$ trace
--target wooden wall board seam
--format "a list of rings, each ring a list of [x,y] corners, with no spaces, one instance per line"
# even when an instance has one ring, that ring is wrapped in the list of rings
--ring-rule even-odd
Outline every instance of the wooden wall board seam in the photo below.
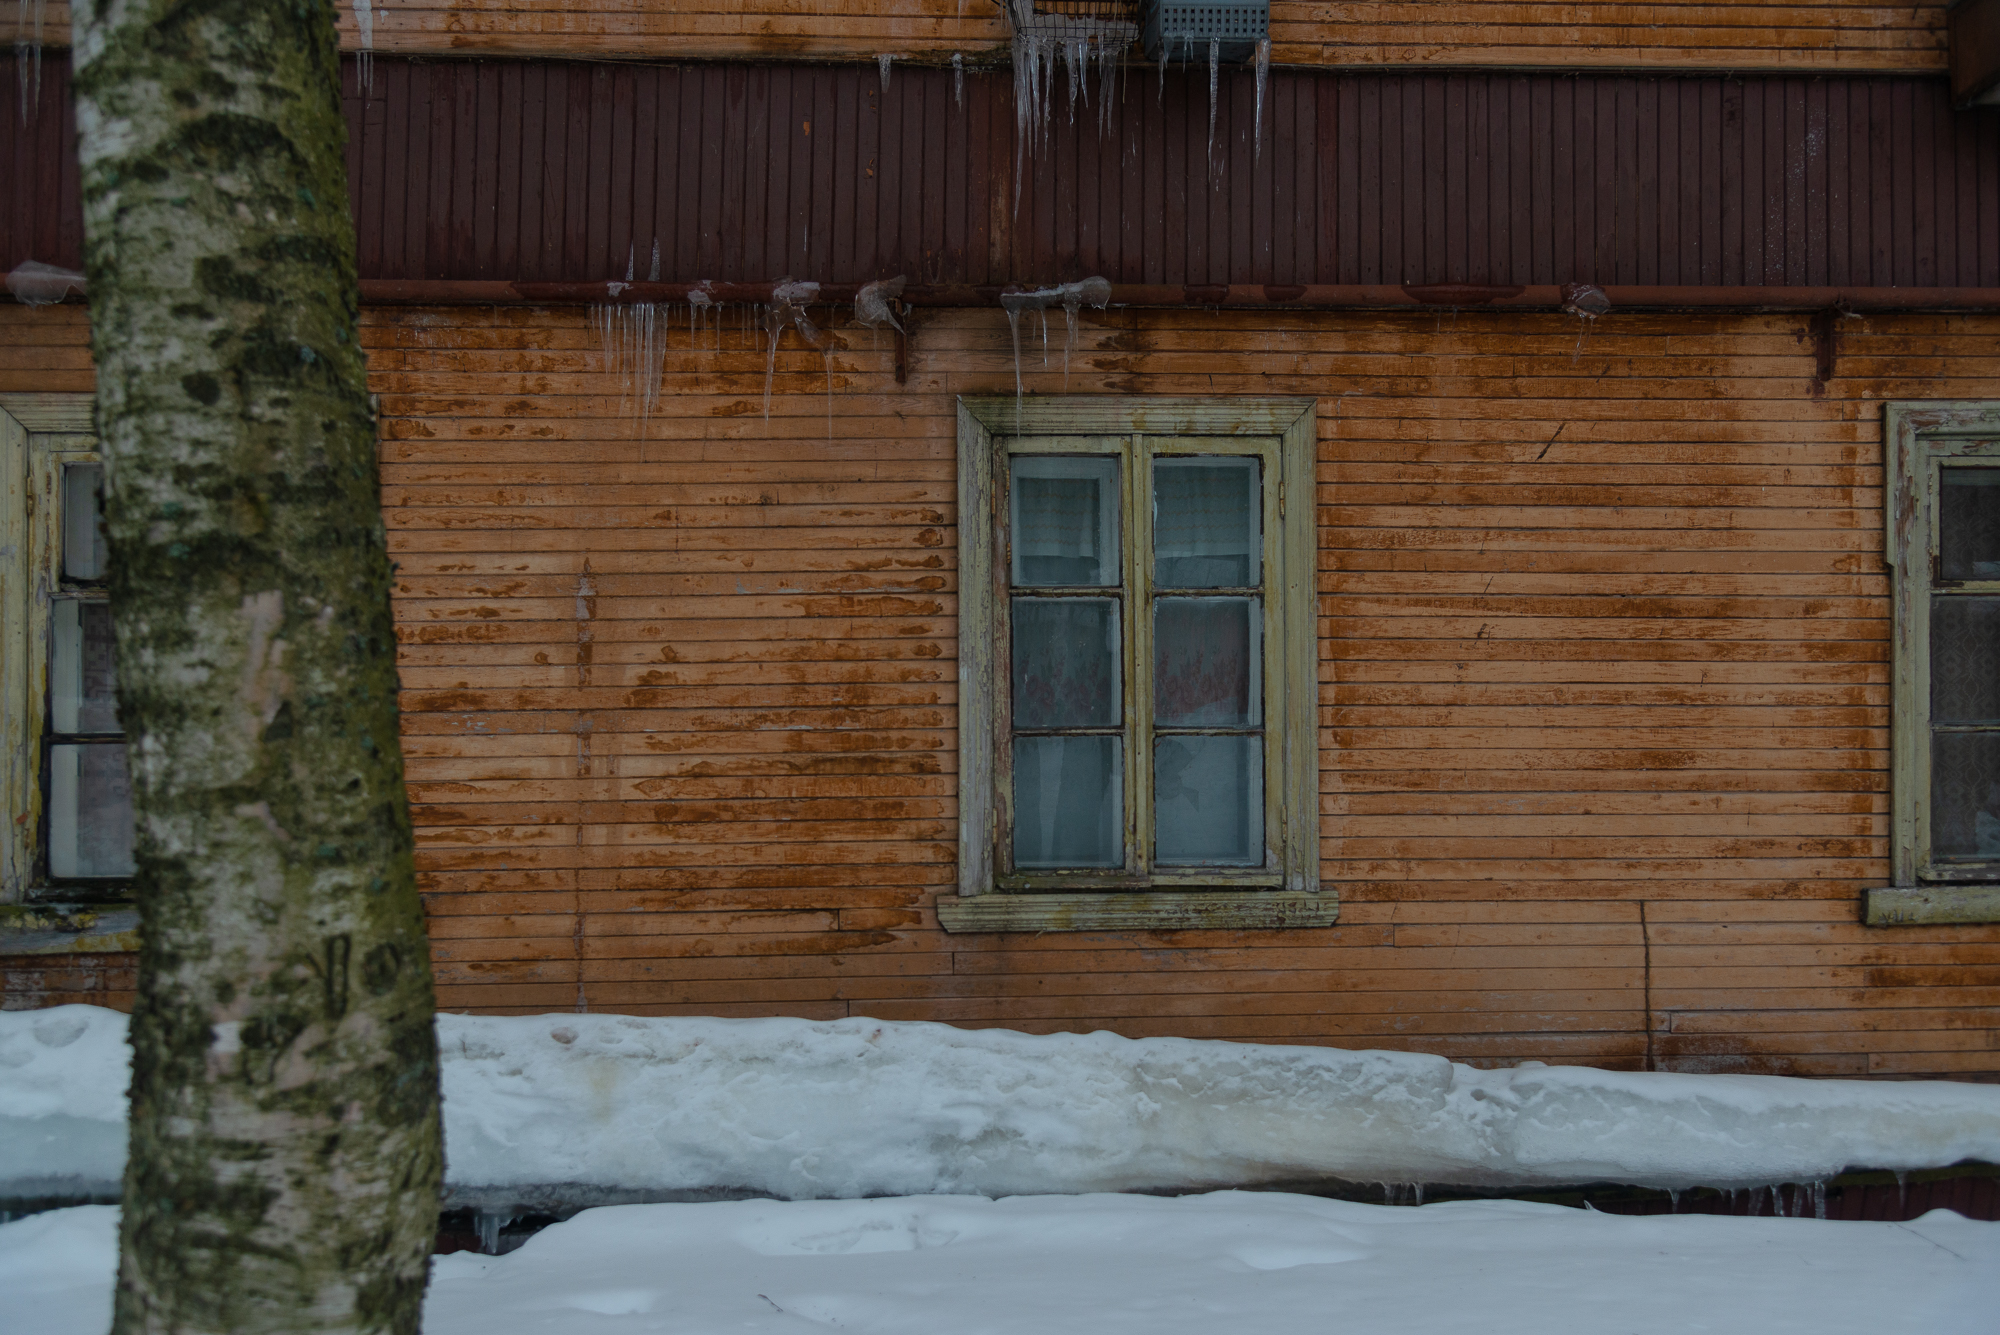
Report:
[[[1071,379],[1098,394],[1202,393],[1204,346],[1252,371],[1301,351],[1326,358],[1316,427],[1318,624],[1320,873],[1343,897],[1342,926],[1286,931],[947,937],[932,907],[957,877],[956,494],[898,506],[852,488],[958,481],[886,475],[896,441],[950,442],[956,393],[1011,393],[1005,322],[989,312],[940,313],[927,328],[951,376],[897,387],[887,365],[856,358],[834,386],[855,477],[801,476],[782,502],[761,498],[786,472],[703,479],[720,437],[812,464],[826,441],[825,392],[811,370],[761,418],[761,372],[678,338],[666,353],[705,393],[675,400],[643,439],[614,410],[582,418],[571,398],[485,391],[543,342],[544,375],[588,375],[592,350],[582,311],[369,312],[364,344],[411,387],[386,401],[385,450],[451,432],[467,451],[395,486],[396,519],[449,509],[464,523],[396,526],[410,765],[445,1004],[478,1009],[842,1015],[1417,1049],[1483,1062],[1570,1060],[1639,1067],[1686,1069],[1967,1078],[2000,1074],[1990,1037],[2000,1005],[2000,927],[1935,925],[1883,931],[1859,923],[1860,892],[1886,880],[1889,671],[1878,403],[1900,384],[1948,399],[2000,397],[2000,368],[1962,352],[2000,331],[1996,317],[1869,316],[1866,357],[1814,399],[1803,321],[1765,316],[1606,316],[1573,375],[1574,332],[1553,317],[1464,312],[1454,320],[1169,312],[1084,327]],[[129,960],[7,969],[7,1001],[126,997]],[[85,311],[0,309],[0,346],[33,348],[88,377]],[[1678,350],[1698,341],[1716,365],[1703,415],[1638,405],[1687,376]],[[1523,396],[1490,398],[1491,375],[1461,373],[1509,339]],[[1812,505],[1752,505],[1752,492],[1822,489]],[[548,471],[615,446],[601,472]],[[533,488],[560,488],[567,505],[519,505]],[[1027,368],[1030,389],[1059,389],[1060,369]],[[1259,332],[1276,328],[1294,345],[1257,355]],[[1378,354],[1406,362],[1393,378],[1365,374]],[[0,390],[48,372],[6,365]]]

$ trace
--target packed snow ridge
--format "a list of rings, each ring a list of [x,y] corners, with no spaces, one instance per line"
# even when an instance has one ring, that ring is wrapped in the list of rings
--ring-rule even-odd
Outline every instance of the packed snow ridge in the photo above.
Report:
[[[1910,1170],[2000,1158],[2000,1086],[1623,1072],[1534,1064],[1486,1072],[1422,1054],[1092,1034],[1038,1035],[920,1023],[592,1016],[439,1016],[449,1182],[458,1191],[567,1186],[631,1193],[748,1192],[792,1199],[955,1193],[989,1195],[1209,1188],[1334,1180],[1517,1188],[1602,1181],[1668,1188],[1817,1181],[1852,1167]],[[126,1017],[102,1008],[75,1006],[0,1014],[0,1188],[16,1196],[115,1183],[123,1160]]]
[[[427,1335],[784,1335],[859,1331],[872,1335],[1329,1335],[1683,1335],[1702,1330],[1763,1335],[1992,1335],[2000,1302],[2000,1226],[1937,1210],[1907,1224],[1692,1215],[1628,1217],[1518,1201],[1461,1201],[1398,1209],[1268,1191],[1181,1196],[1091,1195],[645,1204],[585,1210],[502,1257],[462,1252],[433,1258],[422,1326]],[[101,1205],[51,1211],[0,1226],[0,1281],[6,1329],[36,1335],[102,1335],[110,1324],[117,1263],[117,1208]]]

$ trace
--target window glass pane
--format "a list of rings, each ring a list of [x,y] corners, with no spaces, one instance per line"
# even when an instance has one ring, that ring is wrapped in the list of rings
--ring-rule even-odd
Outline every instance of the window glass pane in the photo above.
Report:
[[[51,674],[50,687],[53,729],[60,733],[103,733],[119,731],[114,690],[114,648],[110,610],[107,603],[62,599],[52,602]]]
[[[1155,722],[1162,726],[1249,726],[1261,723],[1261,616],[1257,600],[1246,598],[1162,598],[1155,601]]]
[[[63,744],[50,747],[49,815],[49,873],[56,878],[122,877],[132,875],[133,813],[124,744],[81,745]]]
[[[1011,483],[1012,530],[1011,535],[1012,581],[1015,585],[1117,586],[1121,581],[1118,492],[1118,459],[1111,457],[1013,456]]]
[[[1155,585],[1162,588],[1245,587],[1261,583],[1258,458],[1199,457],[1157,459],[1154,464],[1154,515]]]
[[[1934,859],[1969,859],[2000,858],[2000,733],[1932,733],[1931,850]]]
[[[1263,775],[1261,738],[1230,736],[1160,736],[1155,749],[1155,839],[1158,862],[1163,865],[1259,865],[1263,863]]]
[[[1938,515],[1938,541],[1943,579],[1949,580],[2000,580],[2000,468],[1942,467]]]
[[[1018,869],[1122,867],[1122,739],[1112,736],[1040,736],[1014,739],[1014,862]]]
[[[96,580],[104,578],[106,571],[106,549],[102,519],[102,466],[90,465],[67,465],[63,470],[62,526],[63,576],[73,580]]]
[[[1933,596],[1931,611],[1931,703],[1933,722],[1960,722],[2000,719],[2000,598]]]
[[[1015,728],[1118,726],[1122,719],[1118,602],[1095,598],[1017,598],[1012,600],[1012,649],[1013,723]]]

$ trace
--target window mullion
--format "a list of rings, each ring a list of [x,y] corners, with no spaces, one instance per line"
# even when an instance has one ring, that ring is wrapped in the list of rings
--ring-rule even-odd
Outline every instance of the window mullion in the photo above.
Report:
[[[992,481],[993,511],[991,601],[993,629],[992,778],[991,800],[995,807],[993,857],[995,870],[1003,875],[1014,874],[1013,833],[1015,820],[1013,748],[1012,667],[1012,483],[1009,456],[1002,441]]]
[[[1260,635],[1263,676],[1263,724],[1265,868],[1273,866],[1272,854],[1285,846],[1285,749],[1282,728],[1287,715],[1284,673],[1287,632],[1283,597],[1283,521],[1279,505],[1280,489],[1284,483],[1277,449],[1268,446],[1261,452],[1262,522]]]
[[[1892,745],[1907,747],[1909,776],[1914,792],[1911,799],[1915,853],[1913,870],[1917,879],[1928,875],[1932,864],[1932,727],[1930,639],[1931,603],[1938,558],[1934,512],[1938,501],[1939,461],[1926,453],[1923,457],[1920,476],[1910,479],[1923,491],[1913,512],[1917,532],[1910,535],[1909,552],[1921,554],[1921,569],[1906,561],[1895,572],[1912,610],[1906,621],[1908,634],[1904,649],[1909,708],[1922,725],[1908,729],[1910,735],[1902,738],[1892,729]]]
[[[1153,536],[1151,496],[1152,449],[1146,437],[1135,433],[1129,440],[1126,496],[1127,514],[1124,558],[1128,601],[1126,720],[1128,766],[1126,787],[1129,805],[1127,814],[1128,868],[1138,876],[1151,875],[1154,838],[1153,768],[1152,585],[1151,557]]]

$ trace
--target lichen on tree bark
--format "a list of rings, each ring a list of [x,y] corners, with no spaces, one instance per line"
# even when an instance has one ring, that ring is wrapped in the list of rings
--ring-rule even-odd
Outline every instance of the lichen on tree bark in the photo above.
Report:
[[[100,437],[105,459],[121,721],[130,735],[142,942],[115,1332],[405,1332],[417,1330],[442,1170],[432,989],[398,744],[393,634],[371,406],[359,347],[354,235],[347,203],[333,8],[324,0],[86,0],[76,9],[76,81]]]

